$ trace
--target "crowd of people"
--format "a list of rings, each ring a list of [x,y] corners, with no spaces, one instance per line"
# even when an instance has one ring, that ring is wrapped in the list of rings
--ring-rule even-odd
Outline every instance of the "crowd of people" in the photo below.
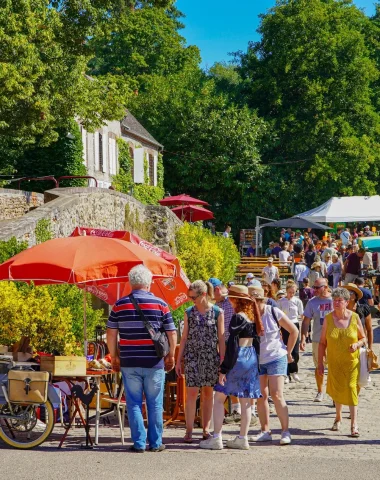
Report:
[[[280,445],[289,445],[292,440],[289,428],[289,416],[284,394],[284,382],[302,382],[298,372],[300,352],[305,351],[307,342],[311,342],[317,391],[314,402],[322,402],[325,368],[328,360],[327,394],[334,400],[336,415],[332,430],[340,430],[342,421],[342,405],[350,406],[351,436],[359,437],[357,414],[358,397],[359,349],[364,345],[372,346],[373,337],[370,307],[371,298],[360,277],[341,286],[341,278],[335,288],[329,285],[329,270],[327,250],[337,250],[331,241],[312,244],[326,267],[310,286],[308,277],[288,281],[284,290],[270,260],[260,280],[248,274],[246,285],[225,285],[217,278],[195,281],[189,286],[188,297],[192,304],[185,312],[178,354],[174,362],[174,353],[177,337],[168,306],[149,292],[152,279],[151,273],[143,265],[132,269],[129,277],[134,298],[155,329],[167,332],[171,352],[163,359],[158,357],[140,314],[131,303],[130,296],[124,297],[115,304],[108,322],[107,337],[114,370],[121,370],[125,387],[127,408],[133,444],[131,449],[136,452],[145,452],[147,440],[151,451],[163,451],[165,447],[162,442],[162,423],[164,372],[175,368],[177,375],[184,375],[186,384],[186,431],[183,439],[184,443],[194,443],[193,429],[200,389],[202,389],[202,416],[203,438],[199,444],[199,448],[217,450],[224,448],[222,433],[224,423],[240,422],[240,434],[226,442],[226,447],[237,449],[249,449],[249,442],[271,442],[270,415],[274,408],[281,425]],[[144,427],[142,411],[143,394],[145,394],[149,420],[147,433]],[[249,429],[259,423],[261,429],[256,435],[249,437]],[[231,415],[226,414],[226,398],[230,399]],[[287,251],[285,241],[280,244],[278,252]],[[117,341],[118,333],[120,337],[119,352]]]

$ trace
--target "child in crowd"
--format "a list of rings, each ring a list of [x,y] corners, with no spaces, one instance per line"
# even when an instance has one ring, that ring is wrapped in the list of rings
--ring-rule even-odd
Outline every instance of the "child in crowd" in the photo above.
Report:
[[[332,257],[332,262],[328,267],[327,274],[328,276],[332,275],[333,279],[333,287],[334,289],[338,287],[341,279],[342,273],[342,264],[339,260],[339,258],[337,254],[333,254]]]

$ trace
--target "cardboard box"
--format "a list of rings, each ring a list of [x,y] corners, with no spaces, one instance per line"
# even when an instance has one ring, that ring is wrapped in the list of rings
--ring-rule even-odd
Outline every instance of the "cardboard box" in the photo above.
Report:
[[[46,371],[51,372],[53,376],[86,376],[86,368],[87,364],[86,357],[72,356],[42,356],[41,361],[40,367],[41,371]]]
[[[14,361],[19,362],[26,362],[32,359],[33,356],[32,353],[14,352],[12,353],[13,359]]]

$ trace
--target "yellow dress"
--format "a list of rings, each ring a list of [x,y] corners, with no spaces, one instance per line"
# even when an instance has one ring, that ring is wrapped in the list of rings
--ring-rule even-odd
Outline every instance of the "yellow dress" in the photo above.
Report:
[[[337,403],[345,405],[358,405],[358,396],[357,387],[359,372],[359,350],[352,353],[349,350],[351,344],[358,342],[358,330],[357,326],[360,320],[357,314],[353,312],[351,318],[348,328],[338,328],[335,326],[332,313],[329,313],[325,318],[327,325],[327,349],[328,367],[327,390],[328,395]]]

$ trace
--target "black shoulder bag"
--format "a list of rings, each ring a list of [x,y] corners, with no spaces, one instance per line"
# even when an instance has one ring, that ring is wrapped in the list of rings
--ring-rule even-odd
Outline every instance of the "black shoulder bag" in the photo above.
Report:
[[[157,332],[149,321],[148,321],[133,295],[134,294],[130,294],[129,297],[136,310],[139,314],[140,318],[149,334],[153,343],[158,358],[162,358],[168,355],[170,349],[169,346],[169,342],[166,334],[163,328],[162,328]]]

